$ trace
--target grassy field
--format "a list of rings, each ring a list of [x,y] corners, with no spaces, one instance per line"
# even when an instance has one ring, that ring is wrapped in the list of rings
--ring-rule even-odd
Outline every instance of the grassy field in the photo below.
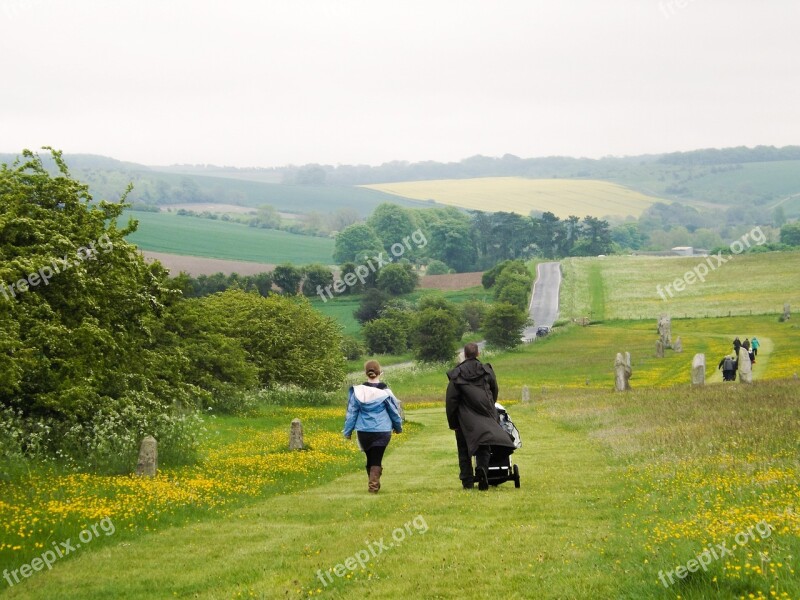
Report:
[[[716,274],[732,278],[725,285],[735,293],[736,279],[751,272],[763,289],[741,297],[745,311],[753,305],[754,315],[702,319],[702,298],[686,304],[691,318],[672,312],[672,338],[682,337],[683,352],[655,358],[657,311],[643,320],[619,320],[619,281],[635,288],[627,302],[659,281],[665,270],[641,259],[583,260],[566,263],[562,301],[596,313],[595,325],[561,325],[549,336],[510,352],[484,355],[498,373],[500,394],[521,434],[524,446],[513,455],[523,477],[521,490],[508,483],[485,492],[460,490],[454,441],[442,410],[448,365],[387,367],[385,379],[407,407],[408,429],[393,440],[384,462],[383,488],[377,497],[367,494],[361,453],[340,437],[345,401],[330,407],[262,407],[254,417],[211,419],[202,461],[196,465],[164,470],[155,480],[34,470],[16,480],[0,480],[0,569],[18,570],[61,541],[73,539],[104,517],[113,520],[114,529],[12,586],[0,578],[2,598],[129,599],[176,598],[404,598],[617,598],[621,599],[800,598],[797,557],[800,553],[800,380],[800,324],[759,313],[758,307],[778,304],[796,280],[798,253],[738,257]],[[753,384],[723,383],[716,365],[736,337],[761,340]],[[613,354],[632,352],[631,392],[613,393]],[[289,423],[293,417],[302,418],[311,450],[299,453],[285,451]],[[708,386],[689,386],[691,359],[698,352],[706,353]],[[485,294],[480,287],[444,295],[457,302]],[[710,280],[694,286],[712,298],[722,293]],[[346,297],[325,304],[325,310],[351,310]],[[531,403],[518,402],[524,385],[530,389]]]
[[[275,264],[290,262],[299,265],[313,263],[332,264],[333,240],[326,238],[298,235],[282,231],[253,228],[238,224],[216,220],[189,217],[168,213],[133,212],[128,214],[139,222],[139,229],[127,238],[144,250],[175,254]]]
[[[672,340],[681,337],[684,352],[678,353],[668,350],[662,360],[655,356],[655,343],[658,337],[655,321],[610,321],[585,327],[574,325],[558,328],[549,336],[510,352],[498,354],[486,353],[484,359],[492,363],[498,375],[500,391],[504,396],[519,399],[523,386],[528,386],[532,396],[544,396],[554,389],[576,389],[608,390],[614,387],[614,357],[617,352],[631,352],[633,371],[630,383],[633,388],[649,388],[688,384],[691,380],[691,365],[694,353],[706,354],[706,379],[709,383],[721,381],[721,372],[717,369],[719,361],[730,351],[733,339],[738,336],[742,340],[756,336],[763,344],[754,368],[754,380],[787,379],[800,372],[800,324],[780,323],[773,316],[756,316],[709,319],[672,319]],[[447,381],[444,373],[451,365],[397,369],[387,368],[385,378],[400,398],[414,401],[432,397],[443,399]]]
[[[614,183],[596,180],[543,179],[529,179],[517,177],[489,177],[473,179],[420,181],[378,184],[365,187],[402,197],[420,200],[434,200],[439,203],[471,209],[514,212],[527,215],[533,210],[553,212],[558,217],[565,218],[571,215],[603,217],[609,215],[638,217],[649,205],[662,200],[657,197],[649,196]]]
[[[336,320],[342,326],[344,334],[361,338],[361,326],[353,316],[353,312],[359,307],[362,298],[359,294],[355,296],[345,295],[335,297],[323,302],[318,296],[311,298],[312,306],[320,312]],[[415,302],[424,295],[431,294],[441,295],[448,300],[455,303],[461,303],[473,300],[481,300],[491,304],[493,300],[492,294],[480,286],[460,290],[450,291],[442,291],[430,289],[418,289],[413,292],[402,297],[404,301]]]
[[[723,386],[636,391],[626,394],[593,391],[562,393],[532,404],[508,406],[523,437],[523,447],[513,456],[521,471],[522,488],[506,484],[485,492],[464,492],[458,482],[454,441],[441,408],[409,408],[408,418],[421,426],[400,445],[396,436],[384,461],[383,488],[378,496],[367,495],[364,468],[353,463],[350,473],[305,489],[259,499],[218,519],[206,519],[127,538],[114,538],[57,562],[49,573],[37,573],[4,593],[9,598],[235,598],[401,598],[625,598],[630,599],[797,598],[800,591],[795,559],[800,549],[796,452],[800,411],[796,382],[753,385],[760,402],[729,396]],[[676,569],[690,564],[709,546],[724,545],[730,553],[681,578]]]
[[[782,314],[784,302],[800,308],[800,252],[781,253],[723,254],[727,262],[717,267],[717,258],[708,257],[713,270],[703,257],[675,257],[612,256],[601,258],[570,258],[562,261],[563,282],[560,297],[560,314],[563,319],[591,315],[592,319],[655,319],[664,312],[674,317],[707,317],[758,314]],[[677,292],[673,283],[703,264],[708,270],[705,281],[695,280]],[[597,296],[601,288],[604,294],[602,317],[595,313],[599,304]]]

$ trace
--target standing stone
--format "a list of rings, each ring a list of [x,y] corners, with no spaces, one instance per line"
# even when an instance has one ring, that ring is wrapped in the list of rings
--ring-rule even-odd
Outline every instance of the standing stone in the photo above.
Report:
[[[615,360],[615,387],[616,391],[622,391],[629,390],[630,388],[629,380],[632,373],[630,357],[630,352],[625,352],[624,357],[622,353],[617,353]]]
[[[656,341],[656,357],[659,358],[664,358],[664,344],[661,338]]]
[[[304,450],[303,431],[302,424],[299,418],[292,419],[289,440],[289,450]]]
[[[530,393],[529,389],[527,385],[526,385],[522,387],[522,395],[521,399],[522,403],[529,403],[530,401]]]
[[[138,476],[154,477],[157,472],[157,442],[155,438],[151,436],[146,436],[141,443],[136,472]]]
[[[706,368],[705,356],[703,353],[699,353],[694,356],[692,364],[692,385],[704,385],[705,381],[705,366]]]
[[[782,318],[783,322],[790,319],[790,304],[785,302],[784,306],[784,310]]]
[[[682,346],[682,341],[680,336],[678,337],[677,337],[673,346],[673,350],[677,353],[681,353],[683,349]]]
[[[658,327],[659,336],[665,348],[672,348],[671,331],[671,320],[670,316],[666,314],[662,314],[659,318]]]
[[[749,357],[749,353],[747,349],[742,346],[739,350],[738,360],[739,382],[748,384],[752,382],[752,365]]]

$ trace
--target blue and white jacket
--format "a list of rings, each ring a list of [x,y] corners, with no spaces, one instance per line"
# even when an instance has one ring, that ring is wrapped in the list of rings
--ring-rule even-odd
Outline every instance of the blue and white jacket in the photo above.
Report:
[[[347,411],[343,433],[345,437],[349,437],[354,430],[365,432],[389,432],[393,430],[397,433],[402,432],[402,420],[397,400],[389,388],[380,388],[362,384],[350,387]]]

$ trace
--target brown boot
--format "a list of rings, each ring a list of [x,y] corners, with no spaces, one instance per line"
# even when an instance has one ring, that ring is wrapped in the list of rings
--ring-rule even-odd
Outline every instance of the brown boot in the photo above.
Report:
[[[380,479],[382,472],[382,467],[378,466],[371,466],[369,473],[369,481],[368,488],[370,493],[377,494],[380,488]]]

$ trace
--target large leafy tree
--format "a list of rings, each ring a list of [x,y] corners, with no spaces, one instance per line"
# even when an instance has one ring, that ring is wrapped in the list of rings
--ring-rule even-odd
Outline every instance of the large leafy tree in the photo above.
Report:
[[[416,255],[417,251],[416,245],[412,243],[404,246],[403,241],[411,236],[418,227],[416,216],[412,211],[391,203],[383,203],[375,209],[366,222],[372,229],[380,240],[386,253],[390,254],[393,244],[400,244],[403,248],[403,256],[410,259]]]
[[[51,176],[38,156],[26,150],[15,164],[0,167],[0,278],[5,348],[1,359],[4,374],[0,382],[0,404],[16,407],[28,415],[42,415],[65,419],[84,419],[105,405],[129,401],[137,394],[154,394],[171,390],[155,403],[188,400],[172,374],[147,372],[153,363],[172,364],[170,357],[161,357],[152,346],[154,326],[163,308],[177,296],[166,287],[166,272],[157,264],[148,265],[136,248],[123,238],[136,227],[135,221],[121,228],[117,223],[125,206],[124,198],[119,202],[93,202],[86,186],[72,179],[59,151],[51,153],[59,174]]]
[[[333,256],[335,261],[340,264],[350,261],[356,261],[361,262],[361,258],[366,254],[370,256],[376,255],[383,251],[383,245],[373,229],[368,225],[363,223],[359,223],[348,226],[344,229],[336,236]]]

